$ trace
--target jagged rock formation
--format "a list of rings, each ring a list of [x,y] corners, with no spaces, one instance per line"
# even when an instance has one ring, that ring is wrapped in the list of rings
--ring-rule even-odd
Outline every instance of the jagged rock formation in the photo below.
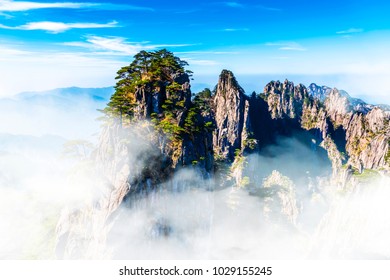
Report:
[[[319,130],[321,136],[319,140],[324,142],[321,146],[328,150],[329,157],[333,163],[334,171],[337,174],[341,167],[346,161],[358,170],[383,168],[389,165],[385,159],[389,149],[389,118],[390,114],[381,108],[369,105],[358,99],[351,98],[346,92],[310,84],[308,91],[303,85],[294,86],[291,82],[285,81],[284,83],[272,82],[267,85],[264,90],[264,95],[268,104],[269,111],[273,119],[294,119],[302,129],[311,131]],[[289,127],[294,126],[290,122]]]
[[[249,138],[250,128],[251,127],[249,113],[249,101],[243,90],[237,82],[232,72],[225,70],[223,70],[219,78],[214,99],[215,117],[216,127],[213,140],[215,153],[221,157],[226,158],[230,160],[234,160],[235,152],[238,148],[240,151],[243,147],[243,143]]]
[[[277,81],[273,81],[266,85],[264,89],[264,94],[265,94],[271,116],[274,119],[280,119],[284,118],[297,119],[302,113],[303,102],[305,98],[308,98],[308,94],[306,88],[301,84],[295,87],[293,83],[285,79],[284,83]]]
[[[369,105],[360,100],[351,98],[344,92],[333,89],[329,93],[324,102],[324,108],[322,111],[322,118],[318,119],[314,122],[317,127],[322,127],[323,135],[328,135],[336,141],[342,142],[343,146],[339,147],[340,152],[345,152],[347,158],[349,163],[360,171],[362,168],[373,169],[388,166],[385,161],[385,157],[389,149],[389,126],[388,126],[390,114],[380,108]],[[324,112],[328,126],[320,125],[324,123]]]

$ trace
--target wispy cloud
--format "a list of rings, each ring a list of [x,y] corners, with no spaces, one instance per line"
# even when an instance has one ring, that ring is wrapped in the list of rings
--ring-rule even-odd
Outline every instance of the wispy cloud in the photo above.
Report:
[[[131,5],[127,4],[122,4],[102,3],[85,3],[87,4],[91,4],[93,9],[108,10],[124,10],[143,11],[147,11],[151,12],[156,10],[155,9],[148,7]]]
[[[129,5],[125,5],[106,3],[82,2],[44,2],[22,1],[2,0],[0,3],[0,12],[15,12],[32,10],[39,9],[54,9],[58,8],[65,9],[83,9],[88,8],[110,10],[134,10],[153,11],[152,8],[137,6]]]
[[[282,11],[282,9],[273,7],[270,7],[262,5],[258,5],[255,7],[263,10],[270,11],[278,12]]]
[[[0,52],[2,56],[0,56],[0,61],[5,59],[6,56],[15,56],[26,55],[30,55],[31,53],[31,52],[18,49],[15,47],[14,46],[10,47],[0,46]]]
[[[189,10],[181,10],[173,12],[176,14],[188,14],[195,13],[201,11],[200,9],[191,9]]]
[[[290,51],[304,51],[308,50],[304,48],[299,46],[287,46],[283,47],[280,47],[279,50]]]
[[[351,28],[349,29],[336,32],[336,34],[341,34],[345,35],[359,33],[363,32],[364,30],[360,28]]]
[[[83,46],[85,47],[98,50],[115,52],[120,54],[127,55],[133,55],[143,49],[151,49],[141,44],[135,44],[126,42],[126,39],[121,37],[107,37],[91,36],[87,38],[87,43]]]
[[[239,54],[239,52],[235,51],[184,51],[182,52],[175,52],[178,54],[185,54],[202,55],[208,54],[217,55],[234,54]]]
[[[162,48],[174,48],[192,46],[192,44],[151,44],[148,42],[127,42],[126,38],[120,37],[108,37],[92,36],[88,36],[85,42],[70,42],[62,43],[62,45],[69,46],[78,47],[88,49],[92,51],[96,51],[95,55],[96,54],[107,55],[117,55],[122,56],[133,55],[137,53],[142,50],[152,50]]]
[[[55,8],[64,8],[75,9],[89,7],[96,5],[97,4],[89,3],[85,3],[63,2],[45,3],[41,2],[19,1],[3,0],[5,1],[0,2],[0,11],[14,12],[15,11],[24,11],[36,9]]]
[[[236,2],[224,2],[225,5],[229,7],[236,8],[243,8],[244,6],[243,4]]]
[[[210,60],[204,60],[189,58],[184,57],[183,59],[191,65],[206,66],[210,66],[219,65],[220,63],[216,62],[218,61]]]
[[[238,8],[245,9],[243,8],[250,9],[257,9],[274,12],[278,12],[282,11],[282,9],[274,7],[267,6],[261,5],[253,5],[252,3],[244,4],[237,2],[219,2],[219,3],[232,8]]]
[[[10,19],[15,17],[7,13],[0,12],[0,17],[5,17],[3,18]]]
[[[227,29],[223,29],[223,31],[228,32],[232,32],[245,31],[245,32],[249,31],[249,28],[225,28]]]
[[[308,50],[298,43],[294,42],[271,42],[264,44],[267,46],[273,46],[278,47],[279,50],[286,51],[306,51]]]
[[[69,23],[57,22],[44,21],[40,22],[31,22],[24,25],[13,27],[0,24],[0,28],[4,29],[21,30],[42,30],[51,33],[55,33],[53,34],[64,32],[71,29],[85,29],[106,28],[110,28],[119,27],[117,22],[115,21],[103,24],[99,23]]]

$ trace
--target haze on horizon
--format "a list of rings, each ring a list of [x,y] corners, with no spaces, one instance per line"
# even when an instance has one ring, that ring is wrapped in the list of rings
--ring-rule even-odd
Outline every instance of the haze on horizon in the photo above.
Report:
[[[97,2],[80,0],[70,1],[39,0],[35,1],[19,1],[5,0],[0,3],[0,69],[2,76],[0,87],[0,96],[9,96],[24,91],[33,91],[72,86],[87,87],[114,86],[116,71],[131,61],[134,54],[141,50],[168,49],[190,64],[188,68],[195,72],[194,85],[213,85],[220,71],[225,68],[233,71],[246,90],[261,90],[267,78],[280,79],[288,78],[297,83],[315,83],[347,90],[351,96],[363,98],[371,103],[390,103],[390,88],[382,86],[390,75],[390,58],[388,51],[390,44],[390,20],[388,16],[390,3],[378,0],[338,1],[333,0],[324,2],[303,0],[293,1],[204,1],[170,1],[166,3],[154,0],[145,2],[140,0],[126,1],[112,0]]]

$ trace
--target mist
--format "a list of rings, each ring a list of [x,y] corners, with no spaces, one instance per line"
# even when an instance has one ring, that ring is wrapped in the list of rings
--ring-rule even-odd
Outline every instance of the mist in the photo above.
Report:
[[[88,257],[108,259],[385,259],[389,257],[387,247],[382,247],[390,230],[385,221],[388,217],[390,207],[386,202],[389,182],[387,178],[382,176],[374,177],[350,189],[344,189],[334,184],[331,179],[332,172],[331,165],[324,150],[318,146],[313,147],[312,142],[306,143],[300,137],[284,138],[273,145],[267,147],[259,154],[245,155],[241,170],[237,172],[232,168],[225,174],[218,174],[206,179],[196,167],[184,168],[175,173],[174,177],[151,190],[127,197],[120,206],[109,219],[109,229],[104,239],[104,253]],[[143,163],[142,154],[154,152],[153,145],[145,144],[145,137],[137,137],[133,133],[128,147],[134,147],[127,160],[138,170],[150,164],[146,159]],[[222,186],[218,176],[227,176]],[[136,131],[135,127],[128,130]]]
[[[102,259],[386,259],[390,257],[389,242],[390,227],[387,222],[390,217],[388,178],[380,175],[371,178],[351,189],[342,189],[331,181],[331,165],[319,143],[305,142],[300,137],[279,139],[274,145],[267,146],[258,154],[245,155],[239,170],[232,168],[221,170],[214,176],[205,179],[196,166],[180,169],[172,178],[160,183],[148,192],[127,196],[102,227],[89,227],[99,211],[96,206],[109,195],[112,187],[107,182],[109,178],[98,168],[91,156],[97,148],[98,133],[101,123],[96,122],[96,101],[78,99],[76,107],[64,107],[64,103],[53,103],[51,108],[35,106],[11,113],[11,109],[0,112],[11,122],[2,126],[0,153],[0,259],[61,259],[62,255],[57,254],[59,227],[69,213],[74,213],[77,229],[73,232],[96,239],[101,249],[75,258]],[[111,156],[125,162],[125,168],[111,171],[129,170],[131,176],[137,177],[145,167],[151,166],[150,158],[156,154],[156,147],[148,138],[150,131],[140,124],[126,128],[125,149],[116,151]],[[43,118],[46,125],[37,125]],[[80,114],[84,115],[84,120],[79,122]],[[220,178],[226,178],[222,184]]]
[[[0,124],[0,132],[17,135],[28,135],[33,136],[54,135],[69,139],[79,138],[92,140],[96,139],[100,129],[100,123],[95,120],[103,115],[97,109],[103,109],[113,91],[112,87],[107,88],[95,89],[72,88],[51,90],[44,92],[24,92],[12,97],[0,99],[0,117],[3,121]]]
[[[92,162],[87,158],[97,140],[97,134],[100,129],[100,123],[95,120],[101,114],[95,110],[104,106],[104,101],[90,98],[85,95],[70,95],[50,93],[36,93],[22,94],[13,98],[0,99],[0,118],[4,121],[0,122],[0,259],[55,259],[54,251],[56,236],[55,230],[63,207],[82,207],[93,196],[98,185],[91,177],[94,171]],[[84,155],[78,150],[83,145],[88,145]]]
[[[313,190],[307,185],[292,185],[296,188],[292,192],[268,196],[263,193],[265,182],[274,175],[270,174],[252,188],[241,188],[234,185],[223,189],[213,191],[203,187],[215,184],[209,180],[203,182],[195,170],[187,170],[180,174],[172,180],[181,181],[184,175],[186,183],[189,179],[196,184],[187,186],[179,192],[172,190],[172,182],[169,182],[160,189],[121,207],[116,216],[107,240],[108,258],[121,259],[387,259],[389,255],[388,236],[390,229],[388,223],[390,207],[386,201],[389,181],[385,179],[379,179],[350,193],[345,193],[332,186],[327,186],[322,190]],[[289,217],[292,207],[296,211],[296,217]],[[284,199],[289,199],[292,194],[292,200],[283,206]]]

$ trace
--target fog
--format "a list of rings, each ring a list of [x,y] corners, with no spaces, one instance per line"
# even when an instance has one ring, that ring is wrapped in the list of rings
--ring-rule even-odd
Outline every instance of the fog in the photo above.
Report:
[[[89,160],[82,160],[82,156],[65,150],[64,145],[68,143],[77,148],[70,140],[85,139],[86,143],[97,140],[96,134],[99,130],[100,124],[95,120],[100,114],[95,110],[105,103],[83,96],[72,98],[68,96],[45,96],[37,94],[31,94],[10,99],[0,99],[0,176],[0,259],[50,259],[55,257],[53,251],[55,244],[55,230],[61,210],[68,205],[80,207],[93,195],[94,182],[90,180],[92,169]]]
[[[321,192],[312,190],[305,192],[299,188],[307,190],[307,186],[295,186],[300,195],[295,194],[297,214],[296,222],[289,221],[287,212],[283,210],[283,199],[281,194],[271,197],[256,194],[251,190],[234,186],[219,190],[211,191],[197,185],[178,192],[172,192],[168,186],[162,187],[163,191],[153,192],[129,206],[121,208],[110,233],[107,243],[110,253],[108,258],[121,259],[386,259],[390,256],[388,236],[390,228],[387,222],[390,217],[390,207],[387,202],[389,181],[384,179],[375,182],[351,193],[343,193],[329,186]],[[199,178],[195,171],[187,171],[187,177]],[[256,187],[260,190],[265,187],[260,184]],[[201,186],[211,182],[198,182]]]
[[[158,186],[156,190],[128,199],[116,212],[105,244],[107,252],[104,258],[123,259],[387,259],[389,255],[386,244],[390,228],[385,221],[390,217],[390,207],[386,201],[389,183],[388,178],[379,175],[352,188],[344,189],[333,183],[331,165],[324,150],[318,146],[313,147],[311,140],[307,143],[300,138],[282,138],[275,144],[267,147],[259,154],[248,155],[244,160],[239,173],[230,168],[227,173],[206,179],[202,177],[196,167],[183,169],[175,174],[171,180]],[[226,180],[222,186],[218,176],[225,176]],[[137,156],[137,152],[133,151],[130,157]],[[136,164],[148,166],[148,162]],[[136,142],[128,144],[137,146]]]
[[[52,135],[60,136],[69,139],[79,138],[92,140],[96,139],[96,135],[100,130],[100,124],[95,120],[102,115],[96,109],[103,109],[113,90],[112,88],[91,89],[73,88],[59,89],[44,92],[27,92],[19,94],[13,97],[0,99],[0,119],[5,121],[0,122],[0,133],[35,136]]]
[[[390,204],[386,201],[390,194],[388,178],[378,175],[352,188],[343,189],[331,182],[331,165],[319,144],[298,138],[280,138],[278,142],[263,149],[260,154],[246,155],[237,171],[231,168],[205,179],[196,167],[182,169],[171,178],[144,195],[131,197],[115,211],[106,227],[107,238],[102,238],[103,254],[89,255],[92,259],[312,259],[386,259],[390,257],[389,243],[390,227],[387,222],[390,218]],[[23,112],[2,111],[4,119],[13,121],[13,131],[2,124],[0,150],[0,259],[54,259],[59,257],[55,252],[58,222],[65,209],[88,213],[95,211],[100,200],[108,198],[106,181],[89,155],[95,149],[100,125],[96,120],[96,101],[77,99],[78,106],[64,108],[63,104],[54,103],[51,108],[35,106],[23,107]],[[131,136],[126,138],[127,153],[124,160],[127,164],[131,174],[135,176],[151,163],[145,154],[155,153],[155,145],[147,140],[145,129],[130,126]],[[88,233],[99,237],[100,232],[88,226],[92,222],[80,219],[76,222],[81,235]],[[79,113],[85,114],[84,120],[79,122]],[[44,119],[47,126],[37,125]],[[117,157],[123,156],[119,150]]]

